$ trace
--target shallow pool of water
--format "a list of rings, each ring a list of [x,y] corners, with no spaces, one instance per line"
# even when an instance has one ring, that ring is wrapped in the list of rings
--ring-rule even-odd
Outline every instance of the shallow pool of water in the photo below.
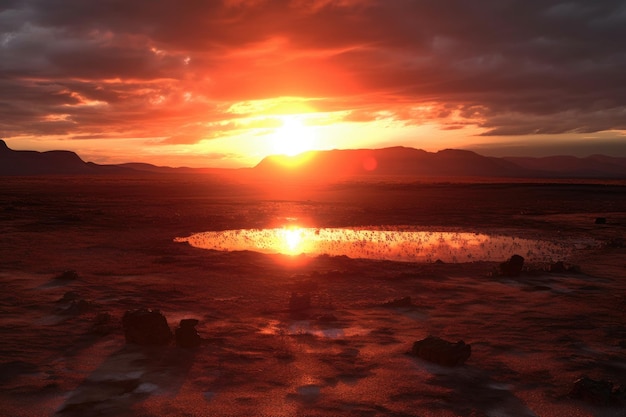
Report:
[[[307,254],[312,256],[323,255],[338,256],[343,255],[353,258],[362,258],[411,262],[432,262],[439,260],[446,262],[501,261],[515,254],[521,255],[531,262],[553,262],[566,259],[571,253],[572,244],[520,238],[511,236],[466,232],[386,230],[343,228],[314,228],[284,227],[267,229],[247,229],[205,232],[174,239],[178,242],[186,242],[195,247],[212,250],[233,251],[249,250],[264,253],[277,253],[291,255]]]

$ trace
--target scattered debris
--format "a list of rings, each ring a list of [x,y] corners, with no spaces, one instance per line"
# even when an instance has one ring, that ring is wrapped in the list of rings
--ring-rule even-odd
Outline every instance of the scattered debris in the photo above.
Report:
[[[414,342],[411,350],[411,354],[425,360],[445,366],[456,366],[461,365],[467,361],[471,354],[471,345],[467,344],[462,340],[455,343],[450,342],[434,336],[429,336],[422,340]]]
[[[509,260],[504,262],[500,264],[500,274],[503,276],[512,277],[516,277],[521,274],[524,262],[524,258],[521,255],[513,254]]]
[[[180,326],[175,329],[175,337],[176,345],[180,347],[189,348],[196,347],[201,344],[201,339],[195,327],[200,322],[196,319],[182,319],[178,325]]]
[[[167,323],[165,316],[158,310],[154,310],[142,308],[140,309],[126,311],[122,319],[122,323],[127,344],[128,343],[134,343],[140,345],[152,345],[161,346],[166,345],[172,340],[172,333]]]

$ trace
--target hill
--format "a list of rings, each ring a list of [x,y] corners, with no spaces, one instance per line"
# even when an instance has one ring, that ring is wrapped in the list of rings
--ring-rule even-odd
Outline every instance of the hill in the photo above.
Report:
[[[102,165],[83,161],[76,153],[62,150],[42,152],[10,149],[4,141],[0,140],[0,175],[6,176],[59,174],[66,175],[92,175],[115,174],[145,175],[160,174],[216,174],[233,175],[238,178],[262,179],[283,178],[329,180],[350,176],[445,177],[551,178],[626,178],[626,158],[595,155],[584,158],[569,156],[554,156],[541,158],[521,157],[487,157],[468,150],[447,149],[435,152],[405,147],[394,147],[379,149],[361,149],[310,151],[292,157],[281,155],[268,156],[253,168],[235,170],[211,168],[173,168],[141,163],[128,163],[116,165]]]
[[[75,152],[60,150],[43,152],[22,150],[11,150],[4,141],[0,139],[0,175],[20,176],[21,175],[57,175],[98,174],[117,173],[125,171],[121,167],[100,165],[83,161]]]
[[[471,151],[450,149],[434,152],[402,147],[379,149],[340,150],[308,152],[294,157],[280,156],[269,156],[262,160],[254,169],[259,175],[316,178],[322,178],[362,175],[432,177],[489,177],[512,178],[626,178],[626,158],[595,155],[584,158],[569,156],[557,156],[541,158],[525,157],[491,157],[483,156]]]

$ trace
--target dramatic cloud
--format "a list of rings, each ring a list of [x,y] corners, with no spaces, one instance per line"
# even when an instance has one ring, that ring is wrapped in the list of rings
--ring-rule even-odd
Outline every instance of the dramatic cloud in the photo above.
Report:
[[[579,133],[626,129],[626,4],[623,0],[573,1],[549,0],[284,0],[240,0],[202,1],[152,0],[4,0],[0,6],[0,138],[34,135],[67,135],[78,138],[163,138],[162,144],[186,144],[234,134],[244,128],[240,119],[261,114],[232,111],[234,105],[288,97],[304,100],[313,112],[340,112],[345,122],[360,123],[389,119],[411,125],[435,122],[448,131],[470,125],[480,127],[484,136],[548,133]]]

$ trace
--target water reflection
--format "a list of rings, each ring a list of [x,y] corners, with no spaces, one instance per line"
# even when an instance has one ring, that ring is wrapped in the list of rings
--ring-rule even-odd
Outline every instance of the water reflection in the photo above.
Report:
[[[500,235],[491,235],[479,233],[427,231],[387,230],[331,228],[303,228],[292,226],[282,228],[229,230],[198,233],[188,237],[176,238],[176,242],[187,242],[192,246],[205,249],[232,251],[240,251],[247,250],[268,253],[320,255],[325,254],[333,256],[345,255],[349,257],[412,262],[432,262],[439,260],[446,262],[497,261],[509,258],[513,254],[520,254],[529,261],[540,262],[551,262],[566,259],[571,251],[572,245]]]

